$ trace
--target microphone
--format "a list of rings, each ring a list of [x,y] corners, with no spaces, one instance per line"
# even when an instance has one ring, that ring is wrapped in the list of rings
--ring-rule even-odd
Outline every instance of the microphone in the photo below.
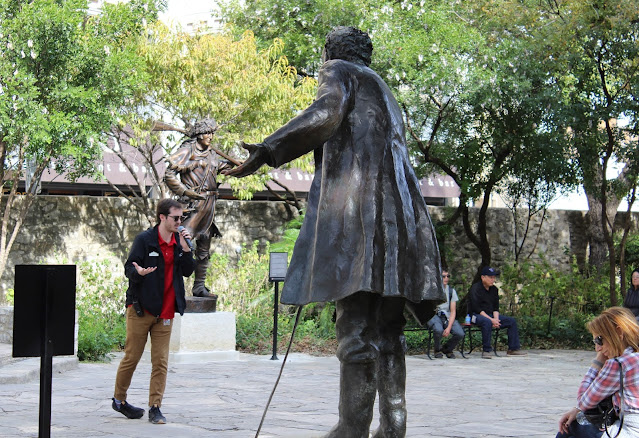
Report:
[[[190,239],[183,236],[182,236],[190,249],[192,250],[190,251],[194,251],[194,248],[192,243]],[[181,234],[184,229],[185,231],[185,227],[180,225],[177,229],[178,230]]]

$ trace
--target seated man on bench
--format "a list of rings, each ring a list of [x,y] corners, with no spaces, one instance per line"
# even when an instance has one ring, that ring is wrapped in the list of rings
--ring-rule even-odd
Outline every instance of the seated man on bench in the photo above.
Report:
[[[433,332],[435,358],[443,358],[444,353],[448,358],[455,359],[454,350],[460,341],[464,336],[464,332],[460,324],[456,320],[456,305],[458,298],[456,290],[448,285],[450,276],[448,271],[442,270],[443,286],[447,301],[436,308],[436,314],[428,321],[427,325]],[[442,336],[447,337],[452,334],[452,337],[442,349],[441,344]]]
[[[491,267],[483,267],[481,273],[481,281],[472,285],[469,292],[471,317],[471,322],[481,328],[483,349],[482,358],[488,359],[492,359],[491,334],[493,328],[506,328],[508,337],[508,355],[526,355],[527,353],[520,351],[520,345],[517,324],[515,318],[499,314],[499,300],[498,289],[494,284],[499,273]]]

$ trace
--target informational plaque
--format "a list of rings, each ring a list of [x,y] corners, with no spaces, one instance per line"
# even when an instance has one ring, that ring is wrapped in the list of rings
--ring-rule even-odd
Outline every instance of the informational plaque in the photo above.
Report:
[[[15,265],[14,302],[13,357],[39,357],[45,354],[44,350],[46,346],[51,356],[74,354],[76,276],[76,265]]]
[[[52,356],[74,354],[76,271],[76,265],[15,265],[14,302],[13,357],[41,357],[40,379],[39,438],[50,438],[51,434]]]
[[[279,282],[284,281],[287,273],[288,257],[288,253],[284,252],[270,252],[269,269],[269,280],[274,283],[275,287],[274,294],[273,324],[273,354],[270,360],[277,360],[277,336],[278,330],[277,325],[279,305],[278,307]]]
[[[288,261],[288,253],[284,252],[270,252],[269,271],[269,279],[271,282],[284,281],[286,276]]]

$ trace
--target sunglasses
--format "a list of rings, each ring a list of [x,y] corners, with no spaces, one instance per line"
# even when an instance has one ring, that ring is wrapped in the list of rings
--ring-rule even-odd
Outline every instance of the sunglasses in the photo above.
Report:
[[[448,274],[443,275],[442,277],[446,278],[450,278],[450,275]]]
[[[171,215],[167,215],[167,217],[171,218],[176,222],[183,222],[187,219],[186,218],[185,216]]]
[[[603,340],[602,336],[598,336],[594,338],[593,341],[594,344],[599,346],[603,346]]]

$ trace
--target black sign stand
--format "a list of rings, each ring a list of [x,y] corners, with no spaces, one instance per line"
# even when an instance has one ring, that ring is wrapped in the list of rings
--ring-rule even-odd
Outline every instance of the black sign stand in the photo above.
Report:
[[[274,320],[273,329],[273,352],[271,360],[278,360],[277,355],[277,342],[278,324],[279,282],[285,280],[287,270],[288,258],[288,253],[284,252],[270,252],[269,269],[269,280],[275,283],[274,304],[274,311],[273,316]]]
[[[75,265],[15,265],[14,306],[13,357],[41,357],[40,384],[39,438],[49,438],[51,423],[52,370],[52,356],[57,355],[73,355],[75,336],[75,309],[76,269]]]

